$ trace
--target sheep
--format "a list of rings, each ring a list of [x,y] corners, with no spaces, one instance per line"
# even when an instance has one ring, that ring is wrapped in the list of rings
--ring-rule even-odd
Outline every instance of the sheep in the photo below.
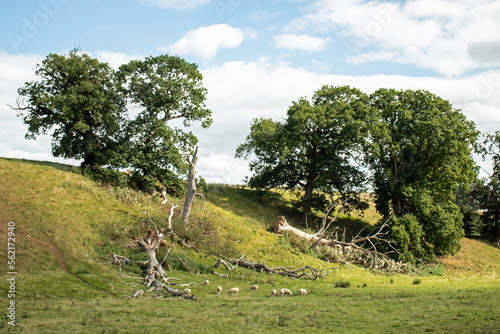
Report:
[[[271,292],[271,297],[272,297],[276,296],[277,292],[275,289],[272,289]]]
[[[301,289],[298,290],[298,294],[301,296],[303,296],[307,295],[307,293],[306,289],[301,288]]]
[[[206,279],[203,283],[203,285],[208,286],[209,285],[209,281],[207,280]]]
[[[189,288],[185,288],[187,289],[184,289],[183,293],[188,296],[192,295],[191,294],[191,290]]]
[[[219,286],[217,288],[217,292],[219,295],[222,291],[222,288],[223,287]]]
[[[249,291],[252,291],[253,290],[258,292],[259,290],[259,286],[257,285],[253,285],[249,287]]]
[[[282,297],[286,294],[287,294],[291,296],[292,296],[292,293],[289,289],[283,288],[280,290],[280,294]]]
[[[239,293],[239,288],[235,287],[236,288],[232,288],[228,290],[227,294],[236,294],[237,297]]]

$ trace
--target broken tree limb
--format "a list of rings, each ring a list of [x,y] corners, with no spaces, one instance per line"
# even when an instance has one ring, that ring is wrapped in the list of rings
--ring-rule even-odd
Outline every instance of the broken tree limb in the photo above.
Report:
[[[113,265],[122,264],[122,263],[127,264],[131,262],[131,260],[123,256],[122,256],[112,253],[112,262],[111,262]]]
[[[330,248],[333,252],[333,259],[349,266],[349,262],[353,262],[374,270],[394,272],[404,272],[407,268],[407,264],[395,261],[384,254],[377,251],[376,247],[376,243],[384,242],[390,244],[389,240],[384,239],[385,233],[383,230],[387,227],[386,222],[370,235],[360,237],[360,233],[349,242],[324,238],[326,229],[321,228],[318,233],[312,234],[308,233],[289,225],[284,217],[281,215],[275,225],[275,232],[279,233],[284,232],[290,233],[298,237]]]
[[[236,267],[234,267],[228,264],[225,260],[221,259],[220,259],[214,264],[214,268],[218,268],[221,264],[222,265],[228,270],[232,270]]]
[[[171,221],[174,213],[174,209],[180,205],[172,205],[168,219],[168,230],[170,231],[174,230],[172,228],[172,223]]]
[[[318,278],[327,276],[331,270],[339,268],[317,269],[313,267],[309,266],[304,266],[298,269],[291,269],[282,267],[274,268],[270,268],[265,264],[248,261],[241,257],[237,260],[229,259],[226,260],[235,266],[231,266],[224,260],[220,258],[214,266],[217,269],[220,265],[224,265],[228,270],[233,270],[238,266],[270,274],[276,274],[295,279],[306,278],[311,280],[315,280]]]

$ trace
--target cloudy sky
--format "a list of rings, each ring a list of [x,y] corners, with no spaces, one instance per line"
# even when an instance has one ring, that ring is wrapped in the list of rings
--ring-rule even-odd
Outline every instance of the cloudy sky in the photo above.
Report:
[[[214,123],[208,131],[196,125],[192,130],[199,138],[200,154],[197,173],[211,182],[240,183],[248,173],[247,162],[234,158],[235,149],[247,136],[252,119],[263,116],[281,120],[291,103],[301,97],[309,97],[323,85],[350,85],[369,93],[381,87],[400,89],[425,89],[448,100],[474,122],[481,132],[500,131],[500,1],[482,0],[420,0],[398,1],[332,0],[105,0],[25,0],[0,2],[0,156],[40,160],[63,161],[52,157],[50,151],[50,137],[40,137],[35,141],[24,140],[27,128],[7,104],[15,104],[18,89],[27,81],[35,80],[34,68],[49,53],[65,53],[77,47],[115,67],[130,60],[165,53],[180,56],[199,65],[208,92],[207,105],[213,112]],[[490,166],[477,159],[486,169]]]

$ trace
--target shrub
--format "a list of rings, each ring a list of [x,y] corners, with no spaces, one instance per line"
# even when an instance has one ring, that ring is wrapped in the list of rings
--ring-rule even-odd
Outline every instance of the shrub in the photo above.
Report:
[[[421,284],[422,283],[421,279],[417,278],[418,279],[414,279],[413,284],[416,285]]]
[[[335,282],[335,287],[340,288],[349,288],[350,286],[350,282],[348,281],[339,281]]]

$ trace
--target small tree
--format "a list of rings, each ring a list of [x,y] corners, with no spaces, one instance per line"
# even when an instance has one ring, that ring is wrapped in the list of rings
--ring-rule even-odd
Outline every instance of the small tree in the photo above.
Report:
[[[115,87],[113,80],[114,71],[106,63],[102,63],[88,55],[75,49],[66,55],[49,54],[36,68],[36,74],[41,80],[27,83],[17,90],[21,98],[18,102],[16,109],[23,118],[24,123],[28,125],[27,139],[35,139],[37,135],[48,134],[52,129],[52,152],[54,156],[68,158],[83,159],[82,168],[88,167],[95,169],[99,166],[108,164],[113,158],[116,151],[117,137],[124,119],[124,100]]]

